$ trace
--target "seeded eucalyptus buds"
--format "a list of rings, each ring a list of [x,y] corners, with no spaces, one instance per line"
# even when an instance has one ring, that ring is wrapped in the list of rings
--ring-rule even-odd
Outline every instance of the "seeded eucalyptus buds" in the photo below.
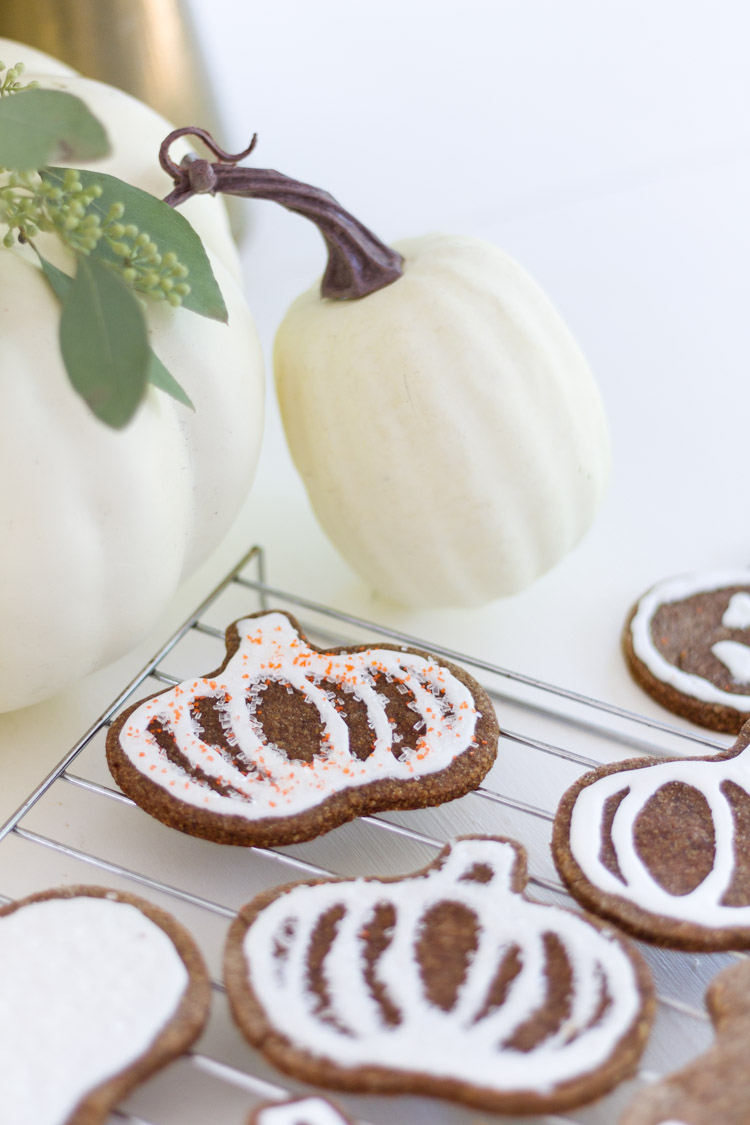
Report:
[[[1,241],[6,249],[28,244],[36,253],[44,275],[62,305],[60,350],[70,382],[101,421],[118,428],[127,425],[151,383],[190,407],[192,401],[151,349],[144,313],[145,298],[188,309],[225,322],[227,312],[199,238],[183,218],[155,197],[116,178],[79,169],[51,167],[53,157],[92,159],[109,154],[110,144],[104,128],[82,100],[67,92],[20,85],[21,64],[0,73],[0,223],[8,227]],[[40,236],[55,235],[72,257],[70,273],[45,259],[46,247]]]

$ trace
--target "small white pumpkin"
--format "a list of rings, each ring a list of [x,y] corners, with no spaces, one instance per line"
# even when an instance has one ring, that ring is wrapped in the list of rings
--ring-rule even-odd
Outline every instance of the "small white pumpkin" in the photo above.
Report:
[[[521,590],[560,559],[583,536],[598,509],[609,473],[609,441],[601,400],[585,359],[556,310],[531,278],[499,249],[475,239],[435,235],[387,247],[325,192],[272,170],[235,167],[255,147],[231,157],[202,135],[220,160],[165,164],[176,185],[169,198],[177,204],[197,193],[218,192],[271,200],[317,223],[329,252],[322,281],[293,304],[277,332],[274,360],[277,392],[289,446],[322,527],[350,564],[375,590],[396,601],[417,606],[474,606]]]
[[[597,512],[609,473],[609,441],[601,400],[586,361],[558,313],[528,273],[499,249],[473,238],[435,235],[396,244],[404,259],[402,277],[354,301],[321,298],[318,285],[294,302],[278,331],[275,349],[276,386],[288,443],[321,526],[354,570],[381,595],[410,606],[474,606],[522,590],[578,543]]]
[[[212,201],[196,199],[184,211],[207,248],[230,315],[228,326],[164,304],[150,306],[147,313],[151,346],[195,403],[195,413],[152,387],[129,426],[117,432],[98,422],[70,386],[58,349],[59,307],[28,248],[0,249],[0,620],[0,712],[38,701],[125,653],[147,634],[182,582],[221,541],[247,495],[257,463],[263,422],[263,361],[253,322],[238,283],[239,267],[223,208]],[[161,116],[123,92],[75,75],[35,73],[29,68],[23,78],[78,95],[104,124],[114,148],[110,158],[90,165],[162,197],[171,183],[158,164],[159,145],[172,127]],[[8,66],[29,58],[28,48],[3,41],[0,46]],[[54,236],[39,236],[46,255],[64,264],[53,248]]]

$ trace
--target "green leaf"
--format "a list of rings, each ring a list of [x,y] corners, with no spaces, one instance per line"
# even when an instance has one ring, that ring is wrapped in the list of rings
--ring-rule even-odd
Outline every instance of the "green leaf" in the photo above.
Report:
[[[145,318],[136,298],[125,282],[104,264],[94,259],[82,257],[78,261],[77,272],[64,298],[60,326],[60,343],[63,359],[72,384],[98,418],[112,427],[121,428],[130,420],[143,396],[147,381],[150,355]]]
[[[147,378],[151,384],[168,394],[177,401],[195,411],[193,402],[182,387],[154,352],[150,349],[150,359],[147,374]]]
[[[149,361],[147,369],[147,376],[148,382],[169,395],[182,404],[194,410],[194,404],[186,392],[155,353],[149,347]],[[73,278],[63,272],[37,252],[43,271],[53,290],[60,300],[63,301],[73,283]]]
[[[17,92],[11,96],[0,99],[0,166],[6,169],[23,171],[37,169],[51,161],[89,160],[108,155],[110,151],[109,141],[103,126],[80,98],[63,91],[32,89]]]
[[[44,274],[58,298],[63,301],[69,289],[73,282],[73,278],[66,274],[44,257],[37,250],[37,255],[40,261]]]
[[[191,288],[190,294],[183,298],[183,307],[212,319],[226,323],[228,316],[225,304],[205,250],[199,236],[182,214],[158,198],[115,177],[102,173],[80,170],[79,174],[83,188],[95,183],[102,187],[102,196],[90,206],[105,220],[112,203],[122,203],[126,211],[122,222],[135,224],[141,231],[148,234],[159,247],[160,252],[173,251],[190,272],[187,281]],[[40,171],[43,179],[62,187],[65,169],[47,167]],[[100,244],[94,255],[114,260],[107,246]]]

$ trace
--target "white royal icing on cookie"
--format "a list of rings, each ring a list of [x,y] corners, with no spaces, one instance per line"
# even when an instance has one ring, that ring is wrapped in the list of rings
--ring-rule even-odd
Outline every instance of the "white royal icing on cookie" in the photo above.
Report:
[[[738,592],[731,597],[722,619],[722,625],[728,628],[745,629],[750,627],[750,594],[743,592]]]
[[[581,790],[573,807],[570,830],[570,851],[589,881],[602,891],[628,900],[647,912],[712,928],[750,926],[750,907],[723,906],[721,901],[731,884],[735,868],[735,825],[730,802],[721,791],[721,785],[729,780],[750,794],[750,751],[750,746],[736,757],[718,761],[674,760],[608,774]],[[672,895],[656,881],[636,850],[634,836],[636,820],[650,799],[663,785],[678,782],[694,787],[706,798],[713,820],[715,843],[715,856],[712,870],[697,888],[685,895]],[[615,812],[610,831],[610,837],[624,882],[606,868],[601,858],[603,818],[607,799],[625,790],[629,790]]]
[[[168,935],[133,905],[104,898],[84,897],[53,898],[29,904],[0,919],[0,1121],[9,1125],[62,1125],[83,1096],[139,1058],[175,1014],[188,983],[188,971]]]
[[[243,944],[249,981],[274,1031],[288,1038],[296,1049],[331,1059],[344,1068],[375,1066],[464,1082],[501,1093],[527,1089],[547,1093],[563,1082],[588,1074],[607,1061],[641,1014],[641,999],[633,965],[620,944],[568,910],[530,902],[511,889],[517,851],[506,841],[468,838],[455,844],[440,868],[387,884],[360,879],[292,888],[259,913],[249,928]],[[476,916],[478,942],[450,1012],[429,1002],[415,950],[427,911],[443,902],[461,904]],[[544,938],[551,933],[563,943],[574,983],[569,1018],[530,1051],[507,1047],[515,1032],[548,1003]],[[368,985],[361,932],[372,922],[375,909],[386,902],[396,909],[392,940],[373,965],[376,981],[402,1014],[399,1024],[387,1023]],[[320,968],[330,1002],[327,1016],[308,984],[308,955],[311,938],[322,915],[339,906],[344,914]],[[520,947],[521,968],[508,986],[502,1006],[486,1009],[489,992],[505,956]],[[480,883],[470,873],[479,866],[487,873]],[[611,1000],[602,1012],[603,988]]]
[[[308,1097],[265,1107],[258,1112],[255,1118],[255,1125],[347,1125],[346,1120],[329,1101],[318,1097]]]
[[[658,650],[652,637],[652,625],[655,614],[661,605],[680,601],[697,594],[734,586],[750,585],[750,574],[747,570],[683,576],[666,580],[656,585],[641,598],[630,626],[633,649],[636,655],[656,678],[685,694],[707,703],[715,703],[741,711],[750,711],[750,695],[726,692],[699,675],[683,671],[667,660]],[[732,614],[733,621],[748,609],[744,602]],[[747,626],[734,624],[728,627],[743,628]]]
[[[182,801],[208,810],[253,820],[295,814],[316,806],[332,793],[384,779],[407,780],[444,769],[473,743],[478,714],[469,688],[435,660],[397,650],[380,649],[334,654],[316,652],[304,642],[285,614],[272,612],[237,622],[242,644],[218,677],[190,680],[145,702],[130,715],[120,734],[120,747],[141,773]],[[263,684],[274,679],[301,691],[324,725],[323,746],[312,762],[294,760],[267,740],[253,714],[262,697]],[[424,729],[419,744],[398,757],[391,751],[397,745],[382,697],[374,684],[373,673],[382,673],[411,692]],[[333,682],[365,704],[375,743],[373,753],[361,761],[349,751],[349,730],[323,680]],[[228,753],[203,741],[191,710],[191,702],[206,695],[215,699],[227,739],[251,773],[243,773]],[[232,789],[231,794],[219,793],[172,762],[146,728],[156,718],[172,732],[183,754],[202,772]]]
[[[722,662],[736,682],[750,685],[750,647],[742,643],[730,640],[723,640],[713,645],[711,650],[718,660]]]

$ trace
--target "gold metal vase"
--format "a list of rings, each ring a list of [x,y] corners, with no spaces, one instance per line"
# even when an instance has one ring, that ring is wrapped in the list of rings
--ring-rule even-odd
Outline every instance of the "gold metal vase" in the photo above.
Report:
[[[177,126],[198,125],[208,130],[222,143],[223,131],[204,61],[187,5],[181,0],[0,0],[0,37],[17,40],[54,56],[85,76],[109,83],[130,93],[152,107]],[[244,228],[244,213],[232,207],[230,211],[235,236]]]
[[[216,127],[216,108],[188,9],[180,0],[3,0],[0,4],[0,36],[20,41],[53,55],[84,75],[124,89],[156,109],[176,125],[197,124],[213,131]]]

